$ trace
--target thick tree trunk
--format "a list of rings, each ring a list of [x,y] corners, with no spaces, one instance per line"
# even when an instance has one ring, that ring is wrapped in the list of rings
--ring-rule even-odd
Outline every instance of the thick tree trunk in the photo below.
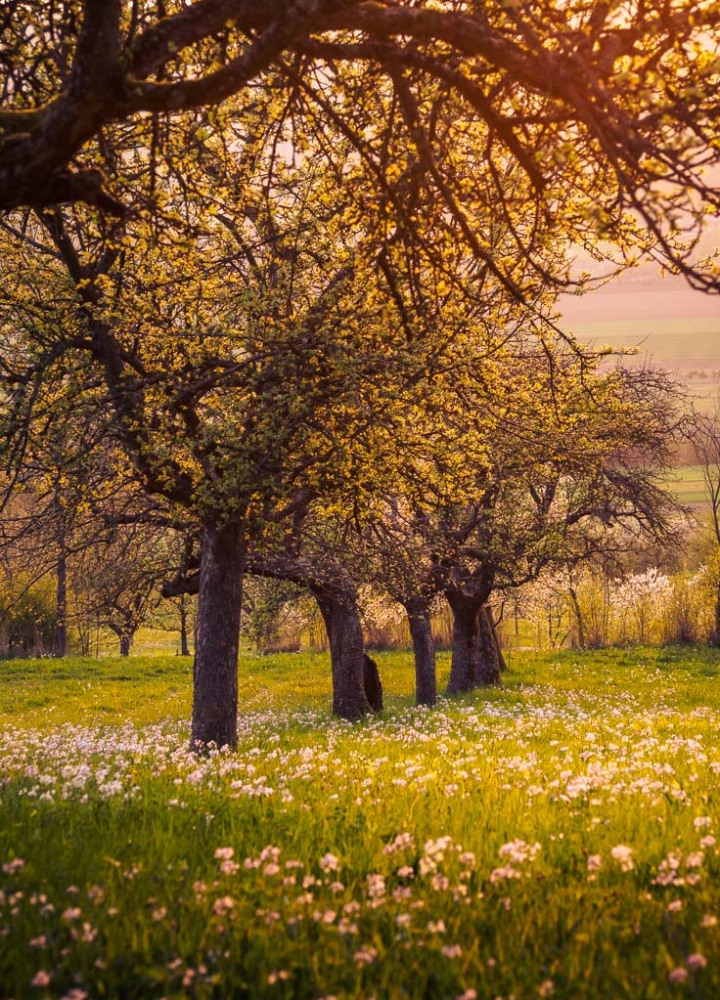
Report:
[[[413,644],[416,684],[416,705],[435,705],[437,696],[436,677],[435,650],[431,626],[430,603],[426,598],[417,597],[407,600],[404,604],[408,618],[409,627]]]
[[[364,680],[365,665],[364,658],[364,643],[359,609],[353,595],[334,592],[331,588],[312,587],[324,621],[330,646],[333,687],[333,714],[347,720],[355,720],[369,713],[371,706],[365,693]]]
[[[477,599],[454,593],[446,595],[453,614],[453,631],[451,669],[448,685],[448,694],[456,694],[468,691],[476,687],[499,684],[501,680],[500,658],[488,610]]]
[[[125,633],[121,633],[120,638],[120,656],[129,656],[130,650],[132,643],[132,635]]]
[[[58,561],[56,573],[56,619],[54,649],[55,657],[65,657],[67,649],[67,559],[65,549],[63,544]]]
[[[473,604],[468,605],[458,597],[448,598],[453,616],[453,629],[451,651],[451,668],[447,691],[449,695],[467,692],[475,687],[475,664],[479,639],[478,632],[478,608]]]
[[[194,695],[192,725],[192,747],[202,749],[210,745],[236,747],[237,740],[238,674],[239,631],[245,558],[245,538],[242,525],[235,521],[221,528],[214,524],[205,524],[202,539],[194,673]]]

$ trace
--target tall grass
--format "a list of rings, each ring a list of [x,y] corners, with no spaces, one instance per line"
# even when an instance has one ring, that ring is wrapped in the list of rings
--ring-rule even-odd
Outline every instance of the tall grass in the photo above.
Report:
[[[412,707],[412,665],[405,654],[378,656],[388,703],[383,717],[352,726],[329,718],[329,669],[325,657],[300,654],[242,661],[239,751],[199,760],[187,752],[191,666],[180,659],[0,663],[2,784],[0,792],[0,994],[7,997],[58,997],[439,998],[651,998],[720,996],[720,867],[715,840],[720,827],[717,656],[713,651],[654,649],[514,658],[503,690],[483,692],[431,710]]]

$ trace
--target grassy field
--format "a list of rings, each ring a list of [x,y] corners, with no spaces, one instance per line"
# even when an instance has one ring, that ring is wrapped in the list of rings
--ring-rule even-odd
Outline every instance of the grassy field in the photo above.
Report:
[[[643,650],[515,656],[503,687],[423,711],[412,707],[412,671],[408,654],[378,655],[388,703],[383,717],[353,726],[330,720],[328,660],[304,654],[244,659],[241,665],[241,733],[239,751],[198,759],[187,753],[191,666],[180,657],[91,661],[18,661],[1,663],[0,738],[0,995],[17,998],[396,998],[651,998],[720,996],[720,778],[718,654],[707,650]]]
[[[679,467],[673,470],[667,479],[667,484],[681,503],[697,507],[709,507],[709,494],[703,476],[702,466],[697,465]]]

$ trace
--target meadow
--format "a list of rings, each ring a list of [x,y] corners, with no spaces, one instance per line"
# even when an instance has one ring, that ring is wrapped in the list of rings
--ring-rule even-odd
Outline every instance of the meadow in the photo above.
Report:
[[[481,692],[431,710],[412,707],[412,664],[408,653],[378,654],[387,700],[383,716],[355,725],[330,720],[327,657],[307,654],[243,658],[240,671],[242,712],[239,750],[197,758],[188,752],[191,664],[182,657],[0,662],[0,789],[0,994],[16,998],[395,998],[650,998],[720,996],[720,778],[718,653],[708,650],[645,649],[545,655],[515,654],[502,690]]]

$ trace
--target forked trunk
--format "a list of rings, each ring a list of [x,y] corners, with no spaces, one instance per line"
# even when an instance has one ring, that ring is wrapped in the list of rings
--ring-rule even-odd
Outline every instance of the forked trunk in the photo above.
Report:
[[[322,615],[328,636],[331,660],[333,688],[333,714],[347,720],[357,720],[370,712],[370,704],[365,692],[364,681],[365,664],[364,659],[364,644],[360,614],[356,601],[352,595],[335,593],[331,588],[312,587]]]
[[[435,705],[437,697],[435,651],[431,626],[430,603],[426,598],[416,597],[407,600],[404,605],[406,610],[413,645],[416,685],[416,705]]]
[[[201,750],[209,745],[235,747],[237,743],[238,675],[239,632],[245,557],[245,537],[241,523],[233,522],[221,528],[214,524],[205,524],[202,538],[194,672],[194,693],[192,727],[192,747]]]

